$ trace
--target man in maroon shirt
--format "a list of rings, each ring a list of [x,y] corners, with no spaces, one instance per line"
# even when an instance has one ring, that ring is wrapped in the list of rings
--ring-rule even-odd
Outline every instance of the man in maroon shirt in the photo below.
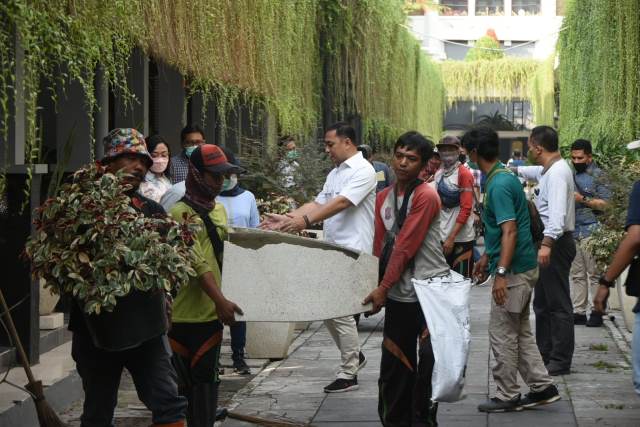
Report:
[[[380,285],[363,302],[373,304],[373,313],[378,312],[382,306],[386,307],[379,386],[379,399],[378,412],[384,426],[436,425],[437,403],[431,402],[431,380],[434,358],[427,326],[411,280],[413,278],[422,280],[449,274],[449,268],[443,254],[440,239],[440,197],[432,187],[418,179],[419,174],[433,153],[433,144],[418,132],[408,132],[400,136],[395,145],[392,166],[397,178],[396,185],[385,189],[377,195],[375,213],[374,255],[380,257],[383,264],[387,261],[385,268],[381,268]],[[416,342],[418,342],[419,362],[416,357]]]

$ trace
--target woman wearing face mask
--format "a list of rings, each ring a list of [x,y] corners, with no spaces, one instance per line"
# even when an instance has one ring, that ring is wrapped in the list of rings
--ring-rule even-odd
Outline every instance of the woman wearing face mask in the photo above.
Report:
[[[225,177],[223,184],[221,193],[216,197],[216,201],[222,204],[227,212],[228,224],[233,227],[256,228],[260,221],[256,200],[253,193],[244,189],[238,184],[238,174],[230,174]],[[237,322],[230,326],[233,368],[235,373],[246,375],[251,373],[248,365],[246,364],[244,356],[244,350],[246,342],[246,322]],[[229,150],[222,148],[229,162],[234,165],[239,166],[233,153]]]
[[[143,182],[141,183],[139,191],[144,196],[154,201],[159,203],[161,198],[167,190],[171,187],[171,183],[168,177],[169,166],[171,155],[169,146],[165,140],[159,135],[154,135],[146,138],[147,148],[153,159],[153,164],[148,171]]]
[[[460,142],[456,137],[446,136],[437,146],[442,164],[442,168],[436,172],[434,179],[435,184],[442,203],[440,222],[443,244],[443,252],[450,267],[455,271],[469,278],[473,268],[473,245],[475,237],[475,231],[473,225],[474,219],[471,214],[473,209],[473,195],[474,177],[470,170],[461,163],[459,154]]]

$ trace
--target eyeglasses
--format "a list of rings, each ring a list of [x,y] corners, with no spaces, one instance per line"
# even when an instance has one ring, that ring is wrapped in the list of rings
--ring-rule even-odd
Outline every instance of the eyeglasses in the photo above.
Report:
[[[188,147],[201,145],[205,143],[205,141],[201,139],[197,139],[199,140],[187,140],[183,141],[183,146]]]

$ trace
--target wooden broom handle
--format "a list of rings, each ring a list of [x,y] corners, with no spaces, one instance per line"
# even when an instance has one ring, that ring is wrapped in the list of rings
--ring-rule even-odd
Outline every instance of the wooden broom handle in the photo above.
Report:
[[[35,382],[35,379],[31,370],[29,362],[22,344],[14,324],[10,311],[3,294],[2,290],[0,288],[0,304],[2,309],[4,313],[4,318],[19,355],[26,373],[29,383]]]

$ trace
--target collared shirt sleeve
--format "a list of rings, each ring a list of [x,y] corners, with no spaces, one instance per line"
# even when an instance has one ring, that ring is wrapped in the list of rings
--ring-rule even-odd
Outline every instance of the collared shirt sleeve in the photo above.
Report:
[[[600,171],[594,176],[595,192],[595,197],[602,200],[607,201],[611,199],[612,194],[610,189],[606,182],[607,182],[607,178],[604,172]]]
[[[544,236],[550,237],[556,240],[564,233],[565,227],[568,217],[568,208],[567,197],[573,197],[573,182],[569,183],[559,177],[553,180],[551,176],[552,182],[548,187],[548,221],[545,227]],[[553,173],[552,171],[547,173]]]
[[[180,200],[184,197],[186,189],[183,181],[179,183],[175,184],[167,191],[163,195],[160,200],[160,203],[165,210],[168,211]]]
[[[529,181],[539,181],[542,175],[543,167],[541,166],[519,166],[517,169],[518,176],[519,176]]]
[[[254,195],[252,193],[251,196],[251,202],[250,213],[249,226],[253,228],[255,228],[259,226],[260,220],[259,212],[257,207],[257,203]]]
[[[366,168],[362,167],[362,168],[357,169],[349,181],[340,191],[339,195],[346,198],[355,206],[357,206],[370,194],[375,191],[377,183],[376,180],[375,172],[372,167]]]
[[[426,185],[420,185],[415,191],[411,202],[411,206],[404,223],[396,238],[393,250],[383,278],[380,285],[389,289],[401,278],[409,263],[423,243],[426,237],[433,220],[438,214],[440,210],[440,202],[439,198],[435,192],[429,191]]]

